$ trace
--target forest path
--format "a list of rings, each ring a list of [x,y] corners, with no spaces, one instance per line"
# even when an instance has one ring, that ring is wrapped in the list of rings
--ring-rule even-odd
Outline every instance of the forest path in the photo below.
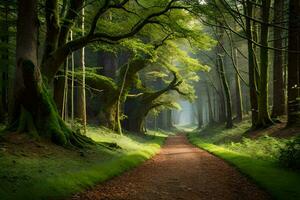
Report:
[[[74,195],[71,199],[74,200],[203,200],[208,200],[212,199],[217,200],[258,200],[269,199],[269,196],[252,183],[235,169],[220,159],[210,154],[205,151],[195,147],[189,143],[185,135],[181,134],[176,136],[170,136],[161,150],[160,153],[136,168],[82,193]]]

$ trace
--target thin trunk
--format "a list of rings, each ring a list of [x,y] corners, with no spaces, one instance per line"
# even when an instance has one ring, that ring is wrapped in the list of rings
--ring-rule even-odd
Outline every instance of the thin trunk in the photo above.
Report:
[[[207,102],[208,100],[208,117],[209,115],[208,119],[208,123],[211,125],[215,123],[214,121],[213,114],[211,99],[208,85],[206,83]]]
[[[282,50],[274,50],[273,74],[273,104],[272,117],[275,118],[279,116],[284,115],[286,112],[285,94],[284,77],[284,55]],[[279,24],[281,24],[284,19],[284,0],[275,0],[274,3],[274,23],[278,25]],[[283,47],[283,30],[280,28],[274,27],[274,48],[278,49],[282,49]]]
[[[85,82],[85,48],[83,47],[80,51],[80,65],[82,73],[82,84],[80,84],[78,94],[78,116],[80,119],[83,126],[84,132],[85,134],[86,132],[87,119],[86,112],[86,101]],[[82,11],[81,22],[81,26],[82,36],[84,36],[85,20],[85,15],[84,11],[85,9],[83,7]]]
[[[299,22],[300,16],[300,0],[290,0],[289,7],[289,39],[288,70],[288,127],[300,127],[300,88],[300,68],[299,70],[300,64],[300,26]]]
[[[256,126],[258,119],[258,113],[257,84],[257,78],[256,74],[257,70],[257,65],[253,43],[252,41],[254,37],[253,36],[257,30],[252,27],[252,23],[250,18],[247,17],[245,20],[246,22],[246,33],[248,40],[248,69],[249,77],[250,97],[251,111],[252,123],[252,127],[256,127]],[[253,5],[251,1],[247,0],[246,2],[245,9],[246,16],[253,17]]]
[[[120,116],[121,114],[121,104],[123,104],[123,99],[122,101],[124,89],[126,81],[127,76],[130,66],[129,62],[126,67],[125,72],[123,76],[119,93],[117,102],[116,117],[116,125],[114,129],[118,131],[118,133],[122,135],[122,131],[121,120]]]
[[[219,55],[218,58],[218,64],[219,68],[218,70],[220,74],[225,95],[226,99],[226,128],[231,128],[233,127],[232,114],[232,107],[231,96],[229,87],[227,79],[225,73],[223,59],[221,55]]]
[[[236,93],[236,107],[237,121],[242,121],[243,119],[243,104],[242,93],[240,81],[240,78],[238,74],[239,73],[235,73]],[[235,64],[237,68],[238,71],[239,69],[238,70],[239,63],[238,65],[237,49],[235,49],[234,56]]]
[[[73,128],[74,122],[74,84],[75,80],[74,76],[75,70],[75,65],[74,54],[72,51],[71,58],[71,124]],[[73,32],[71,29],[70,34],[70,39],[72,42],[73,38]]]
[[[173,128],[172,115],[172,110],[168,109],[170,110],[165,111],[167,112],[167,129],[170,130]]]
[[[197,114],[198,128],[201,129],[203,125],[203,110],[202,99],[199,99],[203,97],[198,96],[198,97],[196,104],[197,110]]]
[[[65,81],[64,86],[63,103],[61,115],[63,120],[67,121],[68,119],[68,73],[69,59],[67,59],[65,65]]]

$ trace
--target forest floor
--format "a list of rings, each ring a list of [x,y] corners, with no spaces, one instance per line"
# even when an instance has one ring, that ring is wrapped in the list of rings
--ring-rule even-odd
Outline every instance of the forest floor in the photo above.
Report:
[[[17,134],[11,133],[6,136],[0,141],[0,200],[26,200],[57,199],[64,199],[69,197],[73,194],[118,175],[140,164],[158,152],[167,135],[162,132],[157,132],[149,131],[145,136],[127,133],[123,135],[119,135],[105,128],[88,127],[87,136],[96,142],[107,143],[114,143],[119,147],[115,149],[110,149],[97,145],[82,149],[64,148],[45,141],[33,139],[25,134]]]
[[[219,199],[225,200],[234,199],[253,200],[266,199],[270,199],[269,195],[260,189],[247,178],[236,170],[236,169],[225,162],[209,153],[190,144],[184,134],[174,136],[170,136],[161,150],[160,153],[136,168],[110,180],[104,183],[94,187],[85,192],[74,195],[71,199],[74,200],[156,200],[173,200],[180,199],[184,200]]]
[[[269,128],[258,130],[254,132],[249,132],[251,125],[250,120],[246,120],[237,124],[231,129],[225,129],[224,125],[220,124],[212,127],[206,127],[201,130],[193,130],[188,133],[188,138],[191,143],[221,158],[235,167],[241,172],[249,177],[258,185],[266,190],[274,199],[283,200],[300,200],[300,187],[299,183],[300,177],[300,172],[284,167],[280,161],[281,149],[284,148],[287,143],[293,139],[299,130],[286,129],[284,123],[277,124]]]

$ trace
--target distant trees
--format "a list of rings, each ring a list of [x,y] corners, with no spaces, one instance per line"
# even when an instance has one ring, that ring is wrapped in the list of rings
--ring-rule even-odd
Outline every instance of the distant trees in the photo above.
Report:
[[[249,0],[239,1],[224,0],[220,1],[210,1],[204,6],[198,8],[200,19],[206,24],[217,29],[223,29],[228,36],[232,34],[240,38],[247,43],[247,47],[248,71],[247,86],[249,87],[250,95],[252,123],[252,128],[256,129],[270,126],[274,123],[270,116],[272,110],[272,117],[277,117],[284,114],[286,106],[285,84],[284,77],[286,73],[284,66],[285,59],[284,58],[285,54],[283,53],[286,49],[283,44],[283,38],[286,32],[286,15],[284,11],[285,7],[285,2],[278,0],[274,1],[258,1],[254,2]],[[273,85],[269,78],[270,74],[271,61],[268,57],[273,58]],[[269,103],[271,90],[269,89],[269,85],[273,86],[273,106]],[[241,107],[237,105],[237,117],[241,119]],[[228,46],[222,49],[228,56]],[[239,78],[241,78],[240,74],[234,65],[234,68]],[[237,95],[235,100],[239,104],[239,100],[241,95]],[[271,30],[274,34],[273,40],[270,39]],[[236,79],[236,86],[238,89],[238,79]],[[273,42],[274,46],[271,46],[271,41]],[[270,8],[274,5],[274,10]],[[271,53],[275,55],[270,57]],[[239,93],[237,88],[236,93]]]

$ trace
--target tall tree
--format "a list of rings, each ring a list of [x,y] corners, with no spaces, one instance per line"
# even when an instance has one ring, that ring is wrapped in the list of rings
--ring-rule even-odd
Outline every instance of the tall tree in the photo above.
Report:
[[[284,115],[286,111],[285,95],[284,72],[284,55],[283,50],[281,50],[283,47],[284,36],[284,32],[282,28],[278,27],[274,27],[274,46],[275,50],[274,50],[273,73],[273,102],[272,117],[275,118],[279,116]],[[274,3],[274,24],[279,25],[283,24],[284,18],[284,0],[275,0]]]
[[[300,60],[300,25],[299,21],[300,17],[300,1],[296,0],[290,0],[289,7],[289,34],[288,36],[289,40],[288,49],[289,50],[288,55],[288,126],[293,127],[300,127],[300,105],[299,90],[300,82],[299,78],[300,72],[300,64],[299,66]]]
[[[266,1],[262,1],[262,5],[261,14],[262,21],[260,29],[260,40],[261,40],[260,44],[262,45],[260,48],[260,76],[259,83],[258,106],[258,118],[257,125],[256,123],[257,128],[270,126],[273,123],[270,117],[269,110],[269,95],[268,97],[269,92],[268,87],[269,89],[269,51],[268,47],[269,31],[269,24],[270,12],[271,0],[264,0]]]
[[[78,116],[83,126],[84,133],[86,133],[87,120],[86,109],[86,99],[85,72],[85,47],[83,47],[80,51],[80,66],[82,73],[82,83],[79,85],[78,90]],[[81,26],[82,36],[86,35],[85,34],[85,10],[84,7],[81,11]]]
[[[258,103],[257,92],[258,88],[257,85],[257,81],[258,77],[256,76],[258,68],[257,62],[255,54],[253,40],[254,42],[254,36],[256,31],[257,30],[253,28],[253,22],[252,24],[251,18],[253,18],[253,12],[254,14],[253,7],[253,2],[249,0],[246,0],[245,4],[243,5],[244,7],[244,13],[246,14],[245,21],[246,21],[245,26],[247,38],[248,48],[248,66],[250,95],[251,109],[252,127],[255,128],[258,120]]]
[[[8,110],[8,87],[9,83],[8,81],[9,65],[10,61],[9,44],[10,39],[9,32],[9,28],[10,24],[9,22],[10,8],[11,10],[10,5],[11,3],[9,1],[5,0],[4,2],[0,4],[0,9],[3,9],[3,12],[1,12],[0,19],[0,28],[1,26],[0,39],[1,42],[0,47],[0,123],[5,121],[6,114]]]
[[[232,114],[232,106],[231,95],[227,79],[225,72],[223,60],[222,55],[218,55],[218,62],[217,67],[218,65],[218,71],[219,71],[222,82],[222,86],[223,86],[226,99],[226,128],[231,128],[233,127]]]
[[[242,121],[243,119],[243,103],[242,92],[240,80],[239,72],[235,73],[235,89],[236,101],[236,115],[237,121]],[[238,58],[237,56],[238,52],[236,48],[234,51],[234,58],[235,66],[237,71],[239,70],[238,68],[239,64],[238,63]]]
[[[208,121],[209,125],[211,125],[215,124],[215,123],[214,119],[213,114],[212,102],[210,93],[208,84],[206,84],[206,92],[207,96],[208,108]]]
[[[70,130],[65,124],[58,113],[54,103],[45,86],[42,77],[37,58],[38,52],[38,34],[39,24],[37,14],[38,11],[37,6],[38,5],[37,0],[20,1],[18,3],[17,41],[16,52],[16,64],[13,93],[14,102],[10,119],[10,129],[20,132],[29,132],[34,135],[44,137],[50,139],[54,142],[61,145],[69,145],[82,146],[86,143],[90,143],[90,140]]]

